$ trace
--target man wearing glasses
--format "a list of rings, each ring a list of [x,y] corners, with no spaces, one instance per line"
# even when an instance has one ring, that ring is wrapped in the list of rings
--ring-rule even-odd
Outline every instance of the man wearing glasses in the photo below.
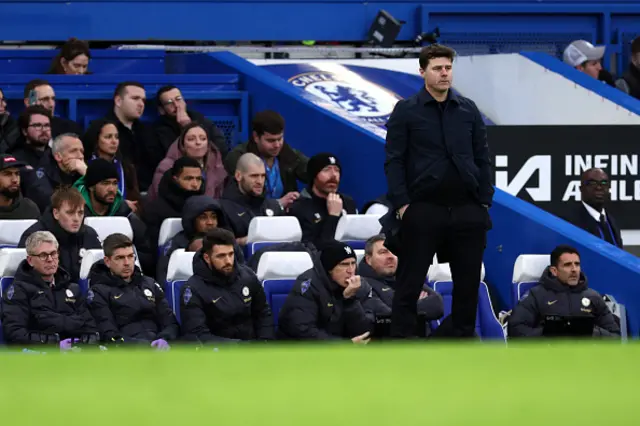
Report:
[[[620,230],[611,214],[605,210],[605,205],[610,199],[610,183],[608,175],[602,170],[597,168],[592,168],[584,172],[581,177],[581,196],[582,200],[581,204],[577,206],[575,211],[567,221],[622,249],[623,243]]]
[[[59,248],[58,241],[52,233],[45,231],[38,231],[30,235],[26,242],[27,258],[19,265],[13,282],[4,293],[2,299],[2,324],[5,338],[10,344],[31,345],[52,344],[59,345],[61,350],[69,349],[77,342],[98,343],[98,337],[96,324],[88,309],[79,287],[65,270],[59,267]]]
[[[36,79],[27,83],[24,89],[24,103],[26,107],[37,105],[42,107],[49,111],[51,118],[51,137],[55,138],[57,136],[64,133],[71,133],[82,134],[82,128],[75,122],[71,120],[55,116],[56,95],[54,90],[47,80]]]

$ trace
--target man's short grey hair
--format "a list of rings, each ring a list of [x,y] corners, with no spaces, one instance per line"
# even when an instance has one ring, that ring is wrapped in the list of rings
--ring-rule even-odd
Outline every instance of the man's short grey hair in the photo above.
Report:
[[[39,246],[43,243],[51,243],[55,245],[57,250],[59,246],[57,239],[51,232],[47,231],[36,231],[29,236],[26,240],[25,247],[26,245],[26,250],[29,255],[33,255]]]
[[[261,158],[256,155],[252,153],[244,153],[239,159],[236,166],[236,170],[242,173],[246,173],[250,166],[260,166],[264,167],[264,164]]]
[[[52,144],[51,148],[53,154],[62,152],[63,150],[64,144],[64,140],[65,138],[69,138],[80,139],[79,135],[78,135],[74,133],[63,133],[54,138]]]
[[[377,242],[382,241],[384,242],[386,238],[384,234],[379,234],[374,236],[373,236],[368,239],[365,244],[365,255],[371,256],[373,253],[374,246]]]

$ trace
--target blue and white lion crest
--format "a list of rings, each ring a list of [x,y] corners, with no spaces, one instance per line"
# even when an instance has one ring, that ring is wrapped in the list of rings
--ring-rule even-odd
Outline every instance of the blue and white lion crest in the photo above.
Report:
[[[347,86],[339,84],[335,86],[335,91],[331,91],[325,87],[319,87],[318,90],[328,96],[336,104],[349,112],[359,112],[363,111],[370,112],[379,112],[376,100],[365,92],[364,90],[357,90]]]

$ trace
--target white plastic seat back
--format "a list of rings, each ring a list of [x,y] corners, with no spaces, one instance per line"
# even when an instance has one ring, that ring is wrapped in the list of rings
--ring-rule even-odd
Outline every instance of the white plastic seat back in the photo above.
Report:
[[[452,281],[452,276],[449,263],[440,263],[436,264],[432,264],[429,268],[427,278],[430,283],[441,281],[447,282]],[[481,275],[480,280],[484,282],[485,274],[485,267],[483,262],[481,268]]]
[[[359,249],[354,250],[357,259],[357,263],[358,265],[365,256],[365,250]]]
[[[159,233],[158,243],[158,247],[161,247],[165,245],[177,234],[183,230],[181,218],[168,218],[163,221]]]
[[[342,215],[336,227],[335,239],[339,241],[356,240],[362,241],[376,235],[380,234],[382,226],[379,221],[381,215],[367,215],[348,214],[346,215]]]
[[[104,251],[101,249],[92,249],[84,251],[84,255],[81,262],[80,274],[79,276],[81,280],[88,278],[91,268],[94,264],[104,258]]]
[[[550,255],[519,255],[515,262],[512,280],[513,283],[530,282],[540,281],[539,280],[544,271],[550,264]]]
[[[257,276],[260,281],[275,279],[294,279],[307,270],[313,268],[313,262],[311,256],[306,252],[266,252],[260,258],[257,270]]]
[[[290,216],[277,216],[275,217],[254,217],[249,224],[247,239],[248,243],[255,242],[268,242],[272,241],[285,242],[293,242],[300,241],[302,237],[302,231],[297,218]]]
[[[168,266],[167,275],[167,281],[170,282],[182,280],[188,280],[193,274],[193,268],[192,263],[195,252],[185,252],[184,249],[176,249],[171,255]]]
[[[131,239],[133,239],[133,231],[129,220],[125,217],[86,217],[84,220],[84,224],[91,227],[96,231],[101,242],[109,236],[115,233],[120,233],[125,235]]]
[[[11,246],[16,247],[25,231],[37,221],[33,219],[27,220],[0,220],[0,246]]]
[[[22,261],[26,259],[27,253],[25,248],[2,248],[0,251],[0,277],[9,277],[14,276],[19,265]]]

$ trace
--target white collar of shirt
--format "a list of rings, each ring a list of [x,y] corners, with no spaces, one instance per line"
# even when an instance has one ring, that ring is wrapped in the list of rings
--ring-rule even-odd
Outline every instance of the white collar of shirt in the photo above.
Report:
[[[593,217],[596,222],[600,222],[600,218],[601,214],[605,216],[605,220],[606,218],[606,212],[604,208],[603,208],[601,213],[594,209],[594,208],[587,204],[583,201],[582,203],[585,208],[589,214]]]

